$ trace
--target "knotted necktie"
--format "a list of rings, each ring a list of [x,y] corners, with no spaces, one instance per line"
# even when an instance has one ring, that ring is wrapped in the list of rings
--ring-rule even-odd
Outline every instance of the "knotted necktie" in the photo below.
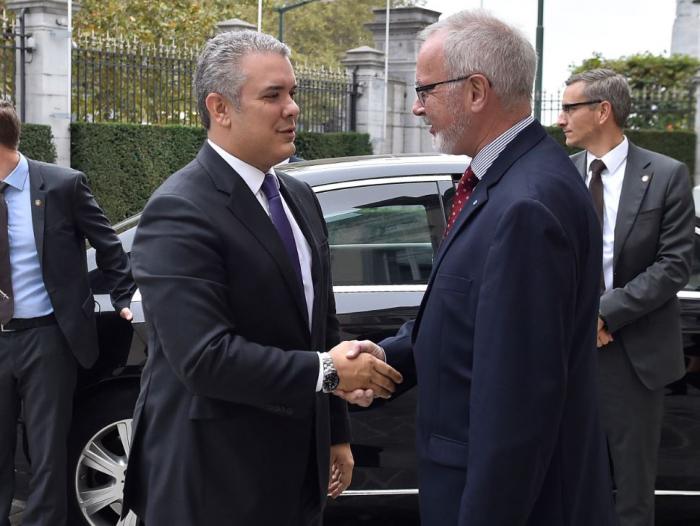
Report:
[[[271,220],[276,229],[285,248],[297,276],[301,285],[303,283],[298,253],[291,226],[285,213],[280,195],[274,175],[267,173],[262,186],[262,190],[268,201]]]
[[[591,195],[596,213],[597,213],[601,226],[603,225],[604,215],[604,209],[603,186],[601,174],[606,167],[603,161],[599,159],[594,159],[590,165],[591,175],[591,179],[589,183],[589,191]]]
[[[606,167],[603,161],[599,159],[594,159],[590,165],[591,175],[591,179],[589,183],[589,191],[591,195],[595,210],[601,225],[603,227],[604,217],[604,209],[603,186],[601,174]],[[604,272],[601,275],[601,295],[605,290]]]
[[[0,324],[6,324],[12,319],[14,306],[11,276],[9,241],[9,227],[8,210],[5,198],[4,191],[8,187],[7,183],[0,182]]]
[[[448,220],[447,226],[445,230],[445,236],[448,234],[464,206],[469,199],[473,191],[479,180],[469,166],[459,181],[457,187],[452,203],[451,210]]]

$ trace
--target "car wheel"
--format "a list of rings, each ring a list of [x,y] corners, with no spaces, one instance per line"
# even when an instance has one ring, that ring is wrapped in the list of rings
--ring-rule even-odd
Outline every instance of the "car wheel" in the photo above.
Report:
[[[139,523],[136,515],[130,512],[124,519],[120,519],[126,467],[131,444],[131,418],[139,390],[138,382],[129,381],[100,392],[92,393],[76,406],[69,441],[68,475],[69,501],[69,525],[107,526],[135,526]]]

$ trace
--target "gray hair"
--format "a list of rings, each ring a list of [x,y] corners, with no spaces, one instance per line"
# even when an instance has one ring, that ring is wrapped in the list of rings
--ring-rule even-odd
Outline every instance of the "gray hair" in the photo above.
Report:
[[[537,56],[533,47],[522,32],[482,10],[466,10],[454,14],[427,27],[420,33],[419,38],[425,40],[438,32],[447,32],[444,44],[444,55],[447,72],[450,77],[460,77],[480,73],[486,77],[506,108],[511,108],[524,101],[531,102],[534,80],[537,64]]]
[[[608,101],[612,108],[613,117],[615,122],[620,128],[624,127],[631,110],[631,95],[628,83],[624,76],[612,70],[599,68],[586,71],[573,75],[564,83],[568,86],[577,82],[584,83],[583,94],[589,100],[601,100]]]
[[[240,91],[246,79],[244,72],[240,69],[240,63],[247,55],[255,53],[276,53],[284,57],[290,57],[290,50],[286,45],[270,35],[249,30],[221,33],[210,39],[205,45],[198,58],[194,78],[194,87],[200,119],[205,128],[209,129],[211,121],[205,102],[207,96],[211,93],[217,93],[226,97],[233,103],[236,108],[240,108]]]

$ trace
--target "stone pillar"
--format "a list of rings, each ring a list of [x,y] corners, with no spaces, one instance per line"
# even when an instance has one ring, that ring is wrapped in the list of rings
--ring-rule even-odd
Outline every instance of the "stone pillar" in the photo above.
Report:
[[[68,12],[66,0],[6,0],[6,7],[20,15],[25,9],[25,32],[31,36],[29,42],[33,45],[26,55],[25,68],[26,96],[27,102],[25,116],[27,123],[50,124],[57,154],[57,163],[63,166],[70,166],[71,87],[70,83],[71,45],[67,18]],[[79,1],[73,0],[73,14],[79,9]],[[17,104],[25,105],[18,91],[17,96]],[[19,76],[21,69],[18,64],[17,71]],[[15,84],[19,87],[19,78]]]
[[[394,8],[390,11],[389,46],[389,79],[398,82],[392,89],[391,84],[389,97],[394,102],[389,108],[396,113],[388,122],[401,129],[402,139],[400,145],[396,142],[398,133],[394,133],[394,139],[392,153],[402,153],[433,152],[432,141],[427,128],[418,117],[413,116],[411,109],[415,100],[414,87],[417,55],[421,44],[417,39],[417,35],[426,27],[439,19],[441,12],[418,7]],[[366,25],[373,35],[376,50],[385,51],[386,9],[373,9],[374,20]]]
[[[358,96],[356,104],[356,128],[357,132],[369,133],[374,154],[384,153],[383,120],[384,74],[384,53],[376,49],[366,46],[348,50],[341,61],[351,75],[354,72],[358,88]]]
[[[700,3],[690,0],[676,0],[677,4],[676,11],[676,16],[673,26],[671,48],[671,54],[684,54],[696,57],[700,57]]]
[[[216,24],[216,34],[220,33],[232,31],[239,31],[248,30],[257,31],[257,26],[248,22],[238,19],[229,19]]]

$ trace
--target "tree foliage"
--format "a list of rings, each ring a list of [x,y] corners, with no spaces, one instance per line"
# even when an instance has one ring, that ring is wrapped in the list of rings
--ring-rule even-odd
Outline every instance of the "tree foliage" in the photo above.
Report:
[[[595,54],[581,63],[570,67],[572,73],[579,73],[590,69],[601,68],[611,69],[625,76],[632,91],[633,106],[627,127],[636,128],[653,128],[670,130],[689,129],[693,127],[692,119],[695,109],[695,91],[693,80],[700,67],[700,59],[686,55],[673,55],[669,57],[651,54],[647,52],[614,59],[606,59],[600,54]]]
[[[596,68],[606,68],[611,69],[625,76],[630,84],[630,89],[635,90],[657,86],[669,89],[688,87],[700,67],[700,62],[697,58],[686,55],[673,55],[669,57],[651,54],[647,52],[614,59],[607,59],[598,53],[585,60],[579,65],[572,65],[570,69],[574,73]]]
[[[258,0],[82,0],[80,11],[76,12],[74,24],[77,32],[93,32],[99,35],[115,34],[135,38],[143,42],[162,42],[201,46],[207,38],[214,34],[216,24],[220,21],[237,18],[256,25]],[[284,16],[285,28],[285,40],[293,51],[293,60],[332,66],[338,65],[346,50],[362,45],[372,45],[371,33],[363,25],[373,19],[372,7],[385,7],[385,2],[381,0],[327,0],[314,2],[286,12]],[[278,14],[273,8],[295,3],[291,0],[264,1],[262,21],[262,30],[276,36],[278,32]],[[425,0],[393,0],[392,7],[424,5]]]

